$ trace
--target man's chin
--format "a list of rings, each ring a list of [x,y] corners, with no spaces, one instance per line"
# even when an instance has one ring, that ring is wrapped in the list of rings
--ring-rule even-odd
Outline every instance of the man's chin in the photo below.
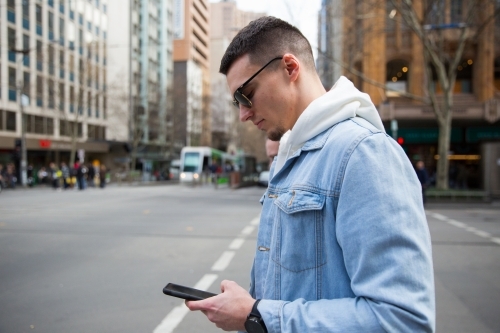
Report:
[[[284,133],[283,133],[280,131],[273,131],[271,130],[267,132],[267,138],[272,141],[280,141],[280,140]]]

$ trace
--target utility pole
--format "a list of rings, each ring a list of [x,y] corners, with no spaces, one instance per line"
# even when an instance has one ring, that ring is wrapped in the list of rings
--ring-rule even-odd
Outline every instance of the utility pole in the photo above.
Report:
[[[21,118],[21,160],[20,164],[21,170],[21,183],[23,187],[27,187],[27,160],[26,137],[26,122],[24,110],[23,93],[24,83],[23,68],[22,63],[25,55],[29,54],[32,49],[10,49],[10,51],[17,54],[21,54],[21,58],[18,61],[18,70],[17,68],[19,78],[18,83],[18,93],[19,103]]]

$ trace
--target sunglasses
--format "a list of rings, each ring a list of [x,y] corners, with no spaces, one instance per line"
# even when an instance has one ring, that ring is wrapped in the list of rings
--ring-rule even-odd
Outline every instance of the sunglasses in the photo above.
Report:
[[[240,104],[248,108],[252,108],[252,103],[249,98],[242,93],[241,90],[242,89],[253,79],[270,64],[274,61],[277,60],[284,58],[281,56],[282,57],[277,57],[273,59],[266,64],[253,75],[238,88],[236,90],[233,95],[233,105],[237,108],[239,108]]]

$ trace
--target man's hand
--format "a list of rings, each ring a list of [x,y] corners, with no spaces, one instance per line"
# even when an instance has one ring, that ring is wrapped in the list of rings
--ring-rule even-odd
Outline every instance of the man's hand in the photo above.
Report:
[[[255,301],[246,290],[239,286],[236,282],[225,280],[221,282],[221,294],[199,301],[186,301],[187,307],[192,311],[201,310],[207,317],[207,318],[217,326],[225,331],[245,331],[244,325],[247,316],[250,312]]]

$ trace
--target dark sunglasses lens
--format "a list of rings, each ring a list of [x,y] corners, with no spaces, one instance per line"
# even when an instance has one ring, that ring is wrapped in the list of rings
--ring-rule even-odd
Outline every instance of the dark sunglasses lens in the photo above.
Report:
[[[251,107],[251,105],[252,105],[250,100],[240,92],[238,91],[236,91],[234,95],[235,100],[240,104],[246,107]]]

